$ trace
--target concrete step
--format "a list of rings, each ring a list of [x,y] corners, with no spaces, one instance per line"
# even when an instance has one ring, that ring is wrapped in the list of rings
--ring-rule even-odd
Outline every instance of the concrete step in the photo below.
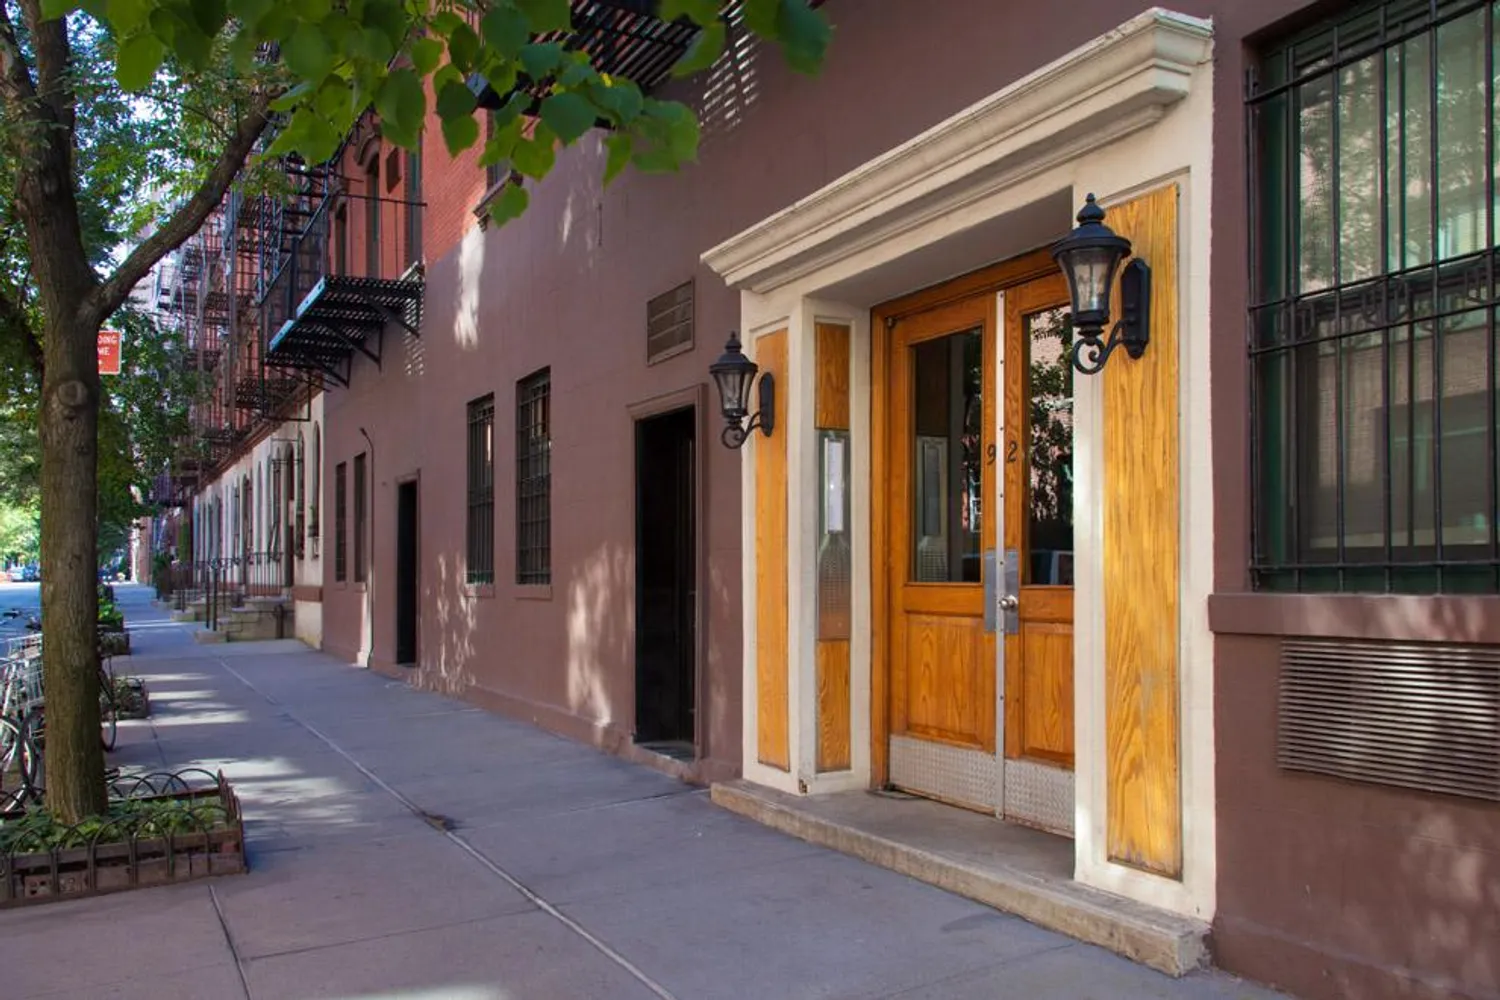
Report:
[[[857,791],[818,796],[796,796],[742,781],[713,784],[710,795],[717,805],[804,840],[839,851],[1015,915],[1037,925],[1110,950],[1172,976],[1182,976],[1208,963],[1208,924],[1073,882],[1070,842],[1035,831],[1014,827],[993,818],[925,800],[895,800]],[[1066,845],[1066,856],[1059,856],[1057,840]]]
[[[223,632],[211,630],[206,628],[193,632],[193,638],[196,643],[203,644],[215,644],[227,642],[228,638]]]

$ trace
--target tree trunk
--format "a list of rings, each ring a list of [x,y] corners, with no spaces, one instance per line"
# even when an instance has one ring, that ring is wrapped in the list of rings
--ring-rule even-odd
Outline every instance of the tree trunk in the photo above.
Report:
[[[97,370],[97,331],[77,319],[52,325],[45,338],[46,363],[39,419],[42,454],[42,585],[44,681],[47,725],[45,754],[47,807],[58,821],[69,824],[106,810],[107,800],[101,739],[97,647],[97,555],[96,550],[98,377]]]

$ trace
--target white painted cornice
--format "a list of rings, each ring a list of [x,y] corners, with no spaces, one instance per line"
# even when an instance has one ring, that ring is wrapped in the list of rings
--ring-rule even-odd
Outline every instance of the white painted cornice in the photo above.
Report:
[[[1153,124],[1189,92],[1195,68],[1211,58],[1211,22],[1155,7],[1021,79],[704,253],[701,259],[732,286],[764,293],[834,264],[878,242],[890,240],[1005,187]]]

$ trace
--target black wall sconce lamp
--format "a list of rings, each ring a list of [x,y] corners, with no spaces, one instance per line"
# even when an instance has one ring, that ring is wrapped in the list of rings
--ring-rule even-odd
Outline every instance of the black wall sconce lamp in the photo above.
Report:
[[[1053,247],[1052,254],[1067,279],[1071,296],[1073,326],[1079,334],[1071,349],[1071,363],[1082,374],[1099,373],[1116,347],[1123,346],[1131,359],[1142,357],[1149,339],[1150,299],[1150,268],[1139,258],[1129,261],[1121,275],[1121,316],[1106,341],[1102,334],[1110,319],[1110,301],[1116,269],[1131,252],[1131,242],[1104,226],[1105,211],[1097,205],[1092,193],[1076,217],[1079,225]]]
[[[759,428],[766,437],[772,434],[775,423],[775,384],[773,375],[769,372],[760,374],[758,390],[759,398],[759,410],[746,422],[748,396],[759,367],[742,353],[740,341],[732,331],[723,354],[710,366],[709,371],[717,385],[721,402],[721,411],[726,424],[720,439],[726,447],[737,449],[743,445],[752,431]]]

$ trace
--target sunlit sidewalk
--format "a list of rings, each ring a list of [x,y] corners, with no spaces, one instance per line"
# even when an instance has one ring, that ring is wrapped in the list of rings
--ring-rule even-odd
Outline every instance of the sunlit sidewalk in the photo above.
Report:
[[[123,724],[113,762],[125,768],[223,768],[245,804],[250,875],[0,913],[0,997],[240,998],[393,997],[456,1000],[535,998],[1057,998],[1264,998],[1274,994],[1210,973],[1177,981],[981,906],[758,826],[712,806],[705,792],[543,732],[336,662],[293,641],[202,647],[151,605],[145,588],[119,587],[137,653],[116,668],[149,679],[152,718]]]

